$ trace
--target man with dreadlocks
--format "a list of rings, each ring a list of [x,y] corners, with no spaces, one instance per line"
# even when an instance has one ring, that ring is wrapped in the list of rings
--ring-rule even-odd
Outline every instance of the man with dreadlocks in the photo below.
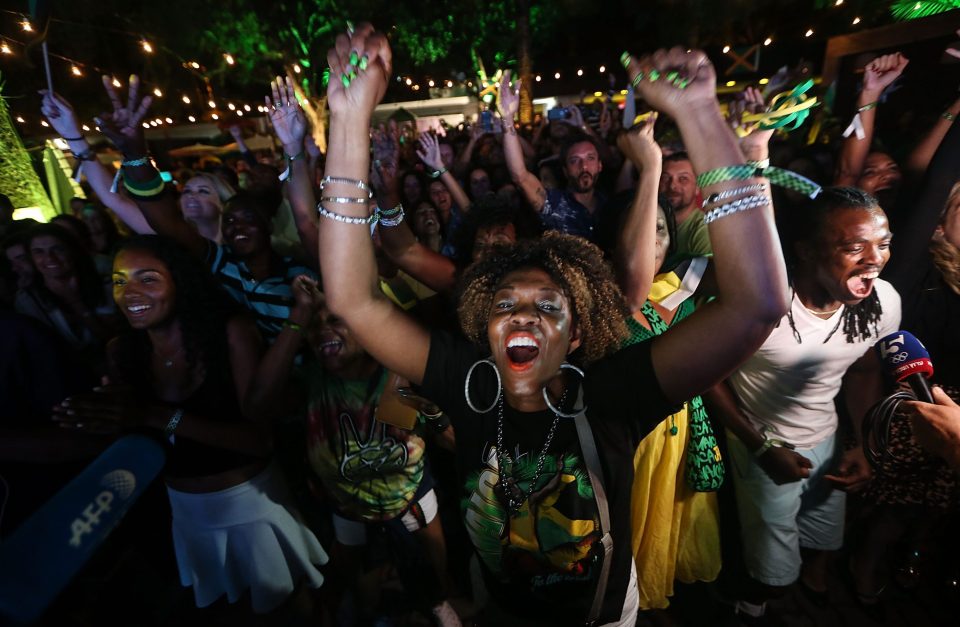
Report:
[[[738,612],[749,617],[763,616],[764,602],[800,578],[801,589],[817,603],[826,601],[826,553],[842,546],[846,492],[863,488],[871,473],[860,446],[844,451],[837,436],[839,421],[834,399],[842,390],[853,433],[858,439],[860,419],[882,392],[878,359],[871,348],[878,338],[896,330],[900,322],[900,298],[893,286],[877,277],[889,258],[891,236],[886,216],[872,196],[856,188],[836,187],[823,190],[793,230],[792,306],[761,348],[708,397],[726,427],[747,570],[753,581],[738,601]]]

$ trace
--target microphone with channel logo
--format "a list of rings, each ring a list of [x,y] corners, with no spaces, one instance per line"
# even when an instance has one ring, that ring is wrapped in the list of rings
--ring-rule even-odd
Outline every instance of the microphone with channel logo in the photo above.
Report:
[[[10,536],[0,544],[0,617],[19,623],[35,622],[111,532],[164,466],[165,454],[160,444],[144,436],[130,435],[119,439],[31,516]]]
[[[884,371],[893,379],[898,382],[907,382],[917,399],[922,402],[933,403],[932,394],[927,380],[933,376],[933,366],[928,352],[920,341],[907,331],[898,331],[879,340],[875,347],[884,365]]]

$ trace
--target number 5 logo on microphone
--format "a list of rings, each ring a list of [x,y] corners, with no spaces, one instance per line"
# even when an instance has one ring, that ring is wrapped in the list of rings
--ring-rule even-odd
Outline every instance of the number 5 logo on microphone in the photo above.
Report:
[[[890,359],[895,355],[903,350],[905,342],[904,334],[900,334],[881,341],[880,352],[882,359]],[[895,363],[899,363],[895,359]]]

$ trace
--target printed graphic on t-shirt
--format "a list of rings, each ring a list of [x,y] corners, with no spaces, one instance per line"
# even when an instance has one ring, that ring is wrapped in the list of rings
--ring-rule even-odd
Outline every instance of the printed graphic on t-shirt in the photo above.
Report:
[[[539,600],[560,599],[570,594],[572,584],[579,588],[598,576],[599,562],[590,548],[600,539],[598,516],[592,486],[582,460],[575,454],[547,455],[535,490],[513,516],[507,516],[507,501],[500,488],[496,446],[487,445],[484,467],[468,477],[465,496],[461,504],[466,528],[481,560],[490,572],[502,582],[525,587],[526,592]],[[526,494],[537,467],[537,455],[522,454],[517,462],[510,463],[505,455],[506,468],[517,489]],[[571,598],[563,598],[563,605],[570,605]]]
[[[340,514],[353,520],[374,521],[390,520],[409,507],[423,478],[424,466],[424,441],[418,436],[375,420],[374,416],[381,389],[367,399],[367,382],[338,382],[327,386],[311,401],[307,421],[308,456],[312,467],[321,480],[324,489],[335,501]]]

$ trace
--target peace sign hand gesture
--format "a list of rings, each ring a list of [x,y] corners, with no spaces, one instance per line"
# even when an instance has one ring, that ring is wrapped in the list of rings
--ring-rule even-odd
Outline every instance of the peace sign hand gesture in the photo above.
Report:
[[[153,99],[149,94],[140,101],[138,95],[140,84],[139,78],[135,75],[131,75],[129,84],[127,105],[124,106],[112,84],[112,78],[105,75],[102,79],[107,94],[111,101],[113,108],[112,112],[102,114],[94,121],[99,125],[100,129],[123,154],[126,159],[134,159],[146,156],[147,150],[142,125]]]

